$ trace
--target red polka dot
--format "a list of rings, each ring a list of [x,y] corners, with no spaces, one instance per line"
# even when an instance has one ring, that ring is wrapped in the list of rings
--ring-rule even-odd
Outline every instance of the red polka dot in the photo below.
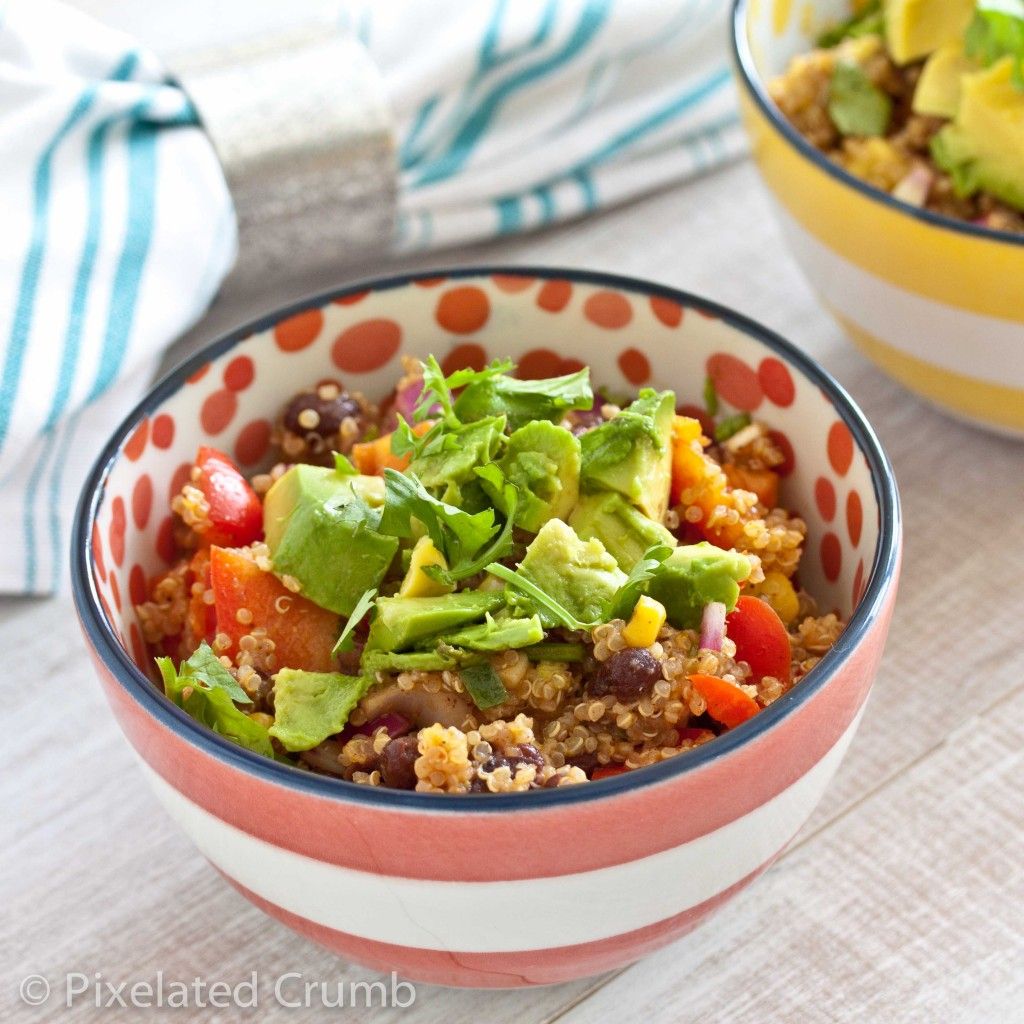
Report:
[[[362,321],[348,328],[337,337],[332,348],[332,358],[336,366],[343,371],[357,373],[369,373],[386,365],[400,348],[402,334],[401,329],[395,321],[381,318]]]
[[[557,313],[566,307],[571,299],[572,291],[572,284],[567,280],[553,279],[545,282],[538,294],[536,300],[538,307],[548,312]]]
[[[578,360],[572,359],[565,359],[551,349],[539,348],[528,351],[519,359],[516,372],[518,378],[531,380],[542,379],[571,373],[582,368],[584,364]]]
[[[860,560],[856,570],[851,594],[852,602],[852,607],[855,608],[859,603],[863,595],[865,566],[863,560]]]
[[[102,540],[98,525],[94,522],[92,532],[92,552],[93,564],[100,579],[105,582],[107,577],[106,567],[104,561]]]
[[[512,293],[516,293],[527,289],[534,283],[535,278],[516,275],[503,275],[499,274],[493,276],[493,281],[496,287],[503,292]]]
[[[834,582],[839,578],[842,562],[842,554],[840,540],[834,532],[828,532],[822,538],[820,552],[822,566],[825,576],[830,582]]]
[[[112,623],[114,618],[112,611],[108,602],[101,591],[98,595],[101,606],[102,607],[105,619],[108,623]]]
[[[470,286],[463,286],[447,290],[441,297],[436,308],[436,319],[443,328],[453,333],[460,334],[472,333],[480,329],[488,320],[490,313],[490,303],[485,293],[480,287]]]
[[[168,503],[177,495],[178,495],[185,484],[189,482],[193,463],[183,462],[175,470],[171,478],[168,491]]]
[[[138,626],[134,622],[130,624],[130,632],[129,630],[132,657],[137,667],[144,672],[148,672],[148,660],[146,651]]]
[[[863,522],[863,509],[861,500],[857,491],[852,491],[847,495],[846,514],[848,531],[851,542],[854,547],[858,546],[861,538]]]
[[[200,381],[209,371],[212,365],[209,362],[202,365],[187,378],[187,383],[194,384]]]
[[[324,322],[324,317],[321,309],[309,309],[282,321],[275,326],[274,333],[275,342],[282,351],[289,352],[298,351],[307,347],[316,339],[322,329]]]
[[[745,411],[753,411],[760,405],[763,397],[758,375],[742,360],[730,354],[718,353],[709,357],[706,367],[708,376],[710,376],[720,397],[738,409]]]
[[[628,348],[621,353],[618,359],[618,365],[623,375],[631,384],[640,385],[647,382],[651,375],[651,368],[647,355],[635,348]]]
[[[332,302],[337,305],[346,306],[357,304],[369,294],[369,290],[363,290],[352,294],[335,298]]]
[[[142,420],[135,429],[124,446],[124,455],[131,461],[137,461],[141,456],[145,448],[148,439],[149,429],[149,418]]]
[[[698,307],[694,307],[694,311],[703,318],[708,320],[715,321],[719,319],[717,314],[709,310]]]
[[[174,535],[174,517],[169,515],[162,520],[158,531],[156,543],[156,550],[160,558],[167,564],[172,564],[176,559],[176,545]]]
[[[122,610],[122,601],[119,584],[116,574],[111,573],[109,580],[109,584],[114,605],[119,614]]]
[[[818,477],[815,483],[815,501],[819,511],[825,521],[830,522],[835,518],[837,502],[835,489],[831,481],[824,477]]]
[[[837,421],[830,429],[827,444],[828,457],[833,469],[841,476],[845,475],[851,465],[853,456],[853,441],[852,436],[848,428],[844,423]]]
[[[230,362],[224,371],[223,378],[225,386],[232,391],[238,392],[246,389],[253,381],[255,374],[255,369],[252,358],[246,356],[238,356]]]
[[[448,279],[444,276],[434,276],[436,277],[422,278],[414,281],[413,284],[422,288],[430,288],[438,286]]]
[[[125,502],[122,497],[118,496],[113,499],[111,507],[111,521],[108,534],[108,541],[110,553],[114,563],[118,568],[123,564],[125,548],[126,512]]]
[[[786,434],[778,430],[769,430],[768,435],[783,456],[783,462],[774,468],[781,478],[785,478],[792,474],[795,467],[796,459],[794,449]]]
[[[153,500],[153,485],[149,474],[144,473],[138,479],[133,488],[131,505],[133,520],[137,529],[143,530],[148,523],[152,508]]]
[[[649,301],[653,313],[660,322],[669,327],[677,327],[682,321],[684,313],[682,306],[675,301],[658,296],[652,296]]]
[[[467,369],[480,370],[486,365],[487,359],[486,351],[481,345],[474,343],[464,343],[454,347],[443,360],[442,368],[447,376],[461,369]]]
[[[172,445],[175,432],[175,422],[171,415],[163,413],[154,418],[151,431],[153,444],[158,448],[166,450]]]
[[[789,407],[795,399],[795,387],[791,374],[783,362],[773,357],[763,359],[758,368],[758,378],[765,396],[774,404],[781,407]]]
[[[608,329],[618,329],[627,325],[632,319],[632,307],[630,302],[622,293],[611,291],[600,291],[587,298],[584,304],[584,314],[588,320],[601,327]]]
[[[238,463],[245,466],[250,466],[259,462],[266,454],[269,447],[272,428],[271,423],[266,419],[252,420],[241,429],[236,440],[234,452]]]
[[[133,606],[137,606],[148,600],[148,593],[145,572],[140,564],[137,563],[132,566],[129,577],[129,594]]]
[[[206,433],[213,435],[219,434],[229,425],[237,410],[237,398],[234,392],[226,389],[222,389],[213,393],[206,398],[202,406],[200,414],[200,422],[203,429]]]

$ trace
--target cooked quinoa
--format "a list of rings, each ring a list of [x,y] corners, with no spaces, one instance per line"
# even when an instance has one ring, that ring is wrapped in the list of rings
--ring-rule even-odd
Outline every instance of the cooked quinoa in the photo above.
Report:
[[[851,174],[909,204],[946,216],[1005,232],[1024,233],[1024,164],[1018,151],[1013,202],[978,183],[968,164],[952,166],[944,141],[957,116],[940,116],[918,90],[927,61],[923,58],[898,62],[886,46],[882,2],[859,0],[852,5],[853,17],[845,30],[826,33],[819,48],[794,58],[785,72],[768,84],[772,99],[797,131],[823,154]],[[861,75],[856,100],[862,103],[868,90],[888,116],[875,125],[847,121],[837,83],[837,73]],[[983,73],[985,61],[964,55],[964,72]],[[921,20],[929,16],[929,4],[938,6],[947,0],[929,0],[918,9]],[[1024,91],[1021,90],[1016,132],[1024,122]]]
[[[764,425],[743,417],[730,430],[675,413],[675,395],[650,391],[613,401],[591,392],[587,372],[527,385],[528,412],[487,417],[470,399],[491,401],[505,388],[524,402],[510,363],[446,379],[435,363],[408,362],[394,394],[379,407],[333,383],[321,383],[290,398],[278,417],[271,468],[246,482],[224,453],[201,448],[189,480],[171,501],[182,558],[150,585],[149,599],[136,608],[143,636],[156,655],[168,698],[233,741],[303,769],[360,784],[446,794],[507,793],[585,783],[682,755],[746,721],[799,683],[838,638],[844,623],[834,614],[823,614],[796,580],[807,526],[778,503],[779,469],[785,458]],[[356,602],[323,566],[334,558],[343,573],[348,546],[368,543],[366,561],[381,551],[378,574]],[[303,549],[302,518],[315,506],[318,522],[340,507],[357,528],[333,550],[321,531],[315,552]],[[622,497],[617,466],[604,467],[618,432],[630,438],[629,457],[648,489]],[[483,532],[478,554],[466,547],[469,515]],[[465,449],[477,444],[482,474],[466,473]],[[564,585],[544,569],[565,550]],[[431,635],[413,634],[426,614],[440,616]],[[500,505],[475,482],[484,479],[502,488]],[[628,551],[620,542],[632,530],[643,543]],[[538,468],[556,451],[550,478]]]

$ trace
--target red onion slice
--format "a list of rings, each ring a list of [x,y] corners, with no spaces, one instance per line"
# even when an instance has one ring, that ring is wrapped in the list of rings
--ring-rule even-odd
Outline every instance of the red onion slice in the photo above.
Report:
[[[402,716],[396,713],[385,713],[360,726],[353,727],[353,735],[372,735],[380,728],[385,728],[392,739],[409,732],[412,727],[411,723]]]
[[[403,416],[407,421],[412,422],[415,409],[423,392],[423,380],[419,376],[402,386],[396,393],[393,407],[395,411]]]
[[[918,163],[895,187],[892,193],[894,197],[910,205],[917,207],[923,207],[927,200],[934,181],[934,174],[930,169]]]
[[[700,642],[700,648],[713,651],[721,651],[725,632],[726,605],[721,602],[711,602],[705,606],[702,616]]]

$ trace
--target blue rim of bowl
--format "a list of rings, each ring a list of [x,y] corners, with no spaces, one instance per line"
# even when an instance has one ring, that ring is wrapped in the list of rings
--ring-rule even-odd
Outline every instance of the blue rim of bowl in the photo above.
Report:
[[[983,240],[1024,247],[1024,235],[987,228],[910,205],[854,176],[826,157],[810,143],[792,126],[766,92],[760,75],[755,66],[747,34],[747,15],[751,0],[733,0],[731,41],[734,61],[743,85],[765,117],[801,155],[834,178],[870,199],[905,215],[937,228],[949,230]]]
[[[380,808],[437,813],[496,813],[547,809],[617,796],[625,792],[666,782],[726,756],[759,737],[810,700],[848,659],[878,617],[894,581],[902,536],[900,502],[893,470],[872,427],[844,388],[815,361],[770,329],[724,306],[672,287],[614,274],[552,267],[487,265],[434,269],[355,283],[311,297],[257,319],[212,342],[168,373],[122,421],[90,469],[77,507],[71,542],[71,576],[75,606],[88,640],[119,683],[136,702],[179,737],[233,767],[259,776],[262,780],[314,796]],[[153,414],[199,368],[256,334],[295,314],[360,292],[393,290],[427,278],[468,279],[497,275],[564,280],[666,299],[718,319],[762,343],[821,389],[867,459],[880,517],[879,538],[866,587],[850,621],[834,646],[799,684],[747,722],[694,751],[593,784],[509,794],[482,794],[447,797],[361,785],[284,765],[242,748],[198,723],[170,701],[144,676],[118,641],[102,612],[91,567],[93,525],[111,467],[140,419]]]

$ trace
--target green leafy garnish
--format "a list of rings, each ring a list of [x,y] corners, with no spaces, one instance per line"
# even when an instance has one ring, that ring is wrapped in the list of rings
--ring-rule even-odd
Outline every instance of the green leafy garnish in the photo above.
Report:
[[[568,411],[591,408],[593,401],[588,369],[584,368],[572,374],[541,380],[521,380],[502,373],[491,373],[467,383],[454,405],[454,412],[460,421],[469,422],[489,417],[504,415],[507,419],[509,429],[514,431],[534,420],[559,421]]]
[[[450,647],[482,651],[501,651],[531,646],[541,641],[545,634],[539,617],[535,615],[528,618],[511,618],[495,619],[488,613],[483,623],[465,627],[454,633],[441,637],[438,642]]]
[[[437,442],[431,441],[415,450],[408,470],[428,489],[437,492],[464,483],[474,478],[474,467],[490,464],[504,442],[505,417],[493,417],[481,421],[448,429],[438,436]]]
[[[460,420],[453,408],[453,391],[484,383],[508,373],[514,369],[514,364],[508,360],[495,361],[481,370],[459,369],[446,377],[435,357],[431,354],[422,366],[423,378],[423,389],[414,411],[414,420],[420,421],[431,416],[435,405],[440,407],[442,420],[453,426]]]
[[[332,657],[336,657],[339,653],[353,650],[354,646],[352,635],[355,629],[373,607],[378,588],[370,588],[359,598],[332,650]]]
[[[861,11],[824,32],[818,37],[817,46],[823,48],[831,48],[848,38],[856,38],[868,35],[881,35],[884,31],[884,17],[880,0],[872,0]]]
[[[464,687],[479,709],[483,710],[500,705],[508,699],[508,693],[496,671],[489,663],[483,662],[465,667],[461,672],[461,677]]]
[[[1008,56],[1013,59],[1013,83],[1018,90],[1024,91],[1024,0],[978,0],[975,14],[965,33],[965,48],[967,55],[987,67]]]
[[[285,668],[276,674],[274,695],[275,721],[269,730],[269,735],[279,740],[289,752],[308,750],[341,731],[344,727],[352,710],[371,685],[372,680],[367,676],[354,677],[336,673],[321,673]]]
[[[372,677],[377,672],[438,671],[453,668],[459,663],[454,651],[440,650],[432,651],[395,652],[374,650],[365,652],[361,662],[361,668],[364,673]]]
[[[235,702],[252,703],[205,643],[176,672],[171,657],[159,657],[155,659],[163,680],[165,693],[169,699],[206,727],[245,748],[268,757],[275,757],[268,730],[235,706]],[[213,661],[219,666],[219,671],[213,667]],[[223,676],[230,680],[229,686]]]
[[[752,421],[750,414],[746,412],[741,412],[728,417],[716,426],[715,431],[715,440],[721,443],[727,441],[741,430],[750,425]]]
[[[581,644],[575,643],[545,642],[524,648],[523,653],[533,662],[540,662],[544,661],[566,663],[581,662],[585,654],[585,647]]]
[[[332,453],[335,471],[339,477],[346,477],[359,475],[358,471],[352,463],[344,454],[334,451]]]
[[[631,570],[626,581],[615,594],[608,612],[608,619],[617,618],[626,619],[631,615],[638,599],[644,592],[646,584],[654,577],[658,570],[674,551],[674,547],[667,545],[654,545],[648,549]]]
[[[706,410],[711,417],[717,415],[719,407],[719,400],[714,380],[711,376],[706,376],[703,391],[703,398]]]
[[[967,157],[961,146],[957,146],[953,141],[957,136],[956,125],[949,124],[933,136],[930,143],[930,152],[937,166],[949,174],[953,184],[955,194],[961,198],[967,198],[975,194],[981,187],[977,172],[977,165],[974,159]]]
[[[889,96],[871,82],[866,73],[858,65],[846,62],[839,62],[834,69],[829,90],[828,112],[837,129],[845,136],[884,136],[888,128],[892,113],[892,102]]]
[[[598,622],[583,622],[578,619],[563,605],[530,580],[506,566],[496,562],[486,566],[486,571],[505,581],[511,587],[529,598],[540,608],[547,612],[556,623],[571,631],[589,631],[599,624]]]

